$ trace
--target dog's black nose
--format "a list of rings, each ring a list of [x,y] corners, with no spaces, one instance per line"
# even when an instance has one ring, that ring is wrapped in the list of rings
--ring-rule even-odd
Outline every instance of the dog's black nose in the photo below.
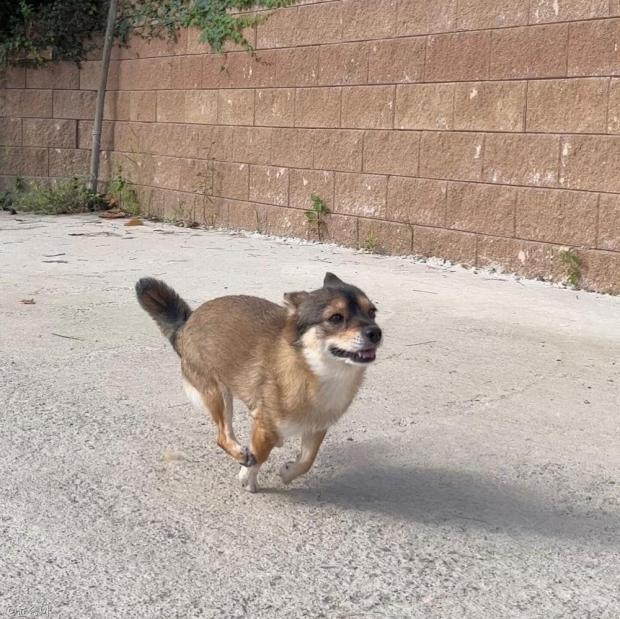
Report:
[[[382,337],[382,332],[380,328],[374,324],[370,326],[364,327],[363,331],[363,335],[371,342],[375,344],[379,343]]]

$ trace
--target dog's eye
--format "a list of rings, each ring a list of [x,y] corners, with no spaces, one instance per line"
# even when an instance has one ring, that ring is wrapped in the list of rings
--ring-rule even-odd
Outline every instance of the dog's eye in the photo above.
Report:
[[[343,322],[344,318],[342,314],[341,314],[335,313],[337,314],[334,314],[328,319],[330,323],[335,324],[339,324]]]
[[[369,310],[368,314],[370,318],[374,320],[376,316],[376,310],[377,309],[373,308]]]

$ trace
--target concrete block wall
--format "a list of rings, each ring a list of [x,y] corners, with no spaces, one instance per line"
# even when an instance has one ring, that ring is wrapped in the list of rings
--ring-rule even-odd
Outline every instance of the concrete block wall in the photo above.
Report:
[[[305,216],[312,192],[320,196],[331,211],[320,239],[392,253],[437,256],[479,267],[495,267],[529,276],[562,280],[568,273],[560,254],[570,247],[581,257],[584,288],[620,293],[620,2],[613,0],[330,0],[309,2],[276,11],[246,34],[257,50],[254,56],[231,47],[225,54],[210,53],[194,32],[184,32],[177,43],[135,41],[129,49],[115,49],[106,104],[103,169],[108,175],[119,167],[138,187],[145,210],[156,216],[314,239],[318,232]],[[6,185],[17,175],[48,178],[86,173],[100,63],[94,59],[78,69],[67,64],[44,70],[12,69],[0,84],[0,176]]]

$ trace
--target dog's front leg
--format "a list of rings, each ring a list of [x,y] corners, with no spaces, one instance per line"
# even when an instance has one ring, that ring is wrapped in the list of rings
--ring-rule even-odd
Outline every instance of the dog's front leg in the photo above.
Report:
[[[302,434],[301,447],[301,452],[296,462],[287,462],[281,467],[279,473],[284,483],[288,484],[299,476],[305,474],[312,466],[327,431],[312,433],[306,433]]]

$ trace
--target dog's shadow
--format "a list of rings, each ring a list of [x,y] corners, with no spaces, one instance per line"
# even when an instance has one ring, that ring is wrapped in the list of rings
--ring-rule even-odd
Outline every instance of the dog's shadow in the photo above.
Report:
[[[267,492],[280,495],[282,499],[307,504],[326,503],[343,509],[375,513],[386,517],[415,522],[444,525],[465,529],[480,528],[489,533],[532,534],[566,540],[590,540],[618,547],[620,543],[617,533],[620,527],[620,518],[616,514],[571,504],[569,499],[541,493],[524,485],[520,486],[486,474],[436,468],[404,467],[366,462],[337,472],[330,478],[311,476],[307,481],[299,480],[287,488],[273,488]]]

